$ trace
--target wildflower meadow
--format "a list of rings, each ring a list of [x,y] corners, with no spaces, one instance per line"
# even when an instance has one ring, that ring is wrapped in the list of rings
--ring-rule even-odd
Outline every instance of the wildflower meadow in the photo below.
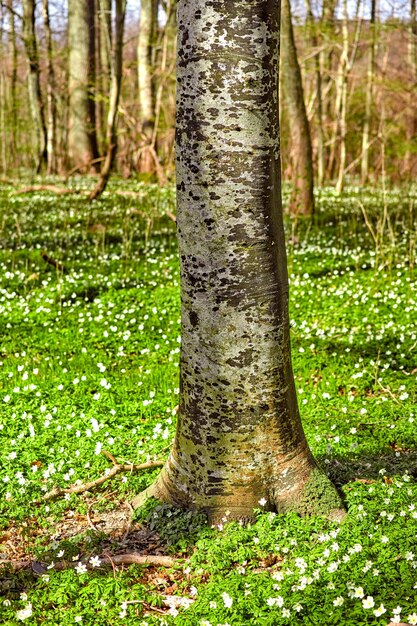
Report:
[[[352,187],[341,195],[329,188],[318,193],[315,220],[287,219],[292,357],[299,405],[308,442],[318,462],[339,489],[347,514],[343,520],[333,521],[318,515],[305,518],[266,511],[262,492],[252,520],[232,521],[226,509],[222,521],[212,527],[201,512],[183,511],[154,500],[134,512],[129,501],[152,482],[168,454],[175,431],[179,395],[180,309],[174,190],[143,183],[128,183],[132,196],[117,193],[128,184],[115,179],[99,201],[87,203],[80,181],[73,194],[59,195],[46,191],[22,193],[3,183],[0,192],[0,624],[11,625],[149,626],[178,624],[184,626],[366,625],[417,624],[417,333],[416,230],[417,188],[367,191]],[[132,552],[143,559],[129,563]]]

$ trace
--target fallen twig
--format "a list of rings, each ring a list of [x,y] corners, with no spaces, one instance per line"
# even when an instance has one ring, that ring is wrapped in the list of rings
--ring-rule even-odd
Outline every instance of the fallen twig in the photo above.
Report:
[[[33,185],[29,186],[16,190],[15,194],[23,194],[41,191],[46,191],[54,193],[59,195],[68,194],[77,194],[81,193],[78,190],[61,187],[54,185]]]
[[[108,451],[103,449],[102,451],[101,451],[103,455],[107,457],[113,464],[114,465],[119,465],[117,462],[117,461],[113,455],[109,452]]]
[[[127,554],[113,555],[110,557],[115,565],[132,564],[147,565],[167,567],[173,567],[185,561],[168,556],[152,555],[143,555],[135,553],[125,553]],[[108,556],[106,558],[110,559]]]
[[[118,474],[123,472],[134,471],[138,471],[157,468],[164,465],[164,461],[150,461],[145,463],[136,465],[129,465],[121,464],[115,465],[104,475],[93,481],[82,484],[74,484],[67,488],[54,487],[53,489],[42,496],[43,501],[49,500],[67,493],[73,493],[77,494],[88,491],[97,486],[112,478]]]
[[[113,567],[117,565],[128,565],[133,564],[154,566],[157,567],[173,567],[184,564],[185,560],[161,555],[145,555],[132,552],[134,553],[129,553],[113,555],[106,554],[99,557],[102,565],[109,565]],[[30,569],[38,575],[46,574],[49,569],[60,571],[67,569],[74,569],[81,563],[88,567],[90,561],[86,560],[81,560],[76,562],[62,561],[56,563],[50,568],[44,564],[37,561],[25,560],[21,560],[17,561],[0,559],[0,566],[10,566],[15,571],[23,569]]]
[[[90,513],[91,507],[93,505],[90,505],[87,511],[87,520],[90,526],[95,532],[99,532],[93,523],[91,519]]]
[[[131,514],[129,518],[127,526],[121,540],[121,543],[124,544],[129,534],[133,521],[134,510],[130,503],[126,502]]]
[[[44,261],[57,269],[62,272],[66,272],[67,271],[63,264],[49,256],[46,252],[41,252],[41,255]]]

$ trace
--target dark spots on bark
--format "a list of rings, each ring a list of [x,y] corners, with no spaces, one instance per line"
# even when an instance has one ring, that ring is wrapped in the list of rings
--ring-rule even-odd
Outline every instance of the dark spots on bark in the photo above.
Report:
[[[182,29],[181,37],[181,41],[182,47],[185,47],[189,39],[189,33],[188,29]]]
[[[218,476],[214,476],[209,474],[208,477],[209,484],[215,483],[216,484],[221,483],[223,480],[223,478]]]
[[[250,245],[250,239],[248,235],[246,225],[241,223],[242,224],[237,224],[230,229],[228,237],[228,241],[232,242],[238,240],[241,246],[243,241],[246,246]]]
[[[199,321],[198,314],[194,311],[193,310],[189,312],[189,316],[190,322],[193,328],[195,328],[198,324]]]
[[[207,493],[208,496],[224,495],[225,496],[228,494],[224,493],[223,489],[217,487],[215,488],[208,488]]]
[[[197,466],[203,467],[204,465],[199,455],[195,454],[191,454],[190,457],[191,461]]]
[[[250,366],[253,361],[255,355],[253,349],[246,349],[240,353],[237,357],[228,359],[226,363],[232,367],[245,367]]]
[[[215,220],[214,220],[211,218],[207,218],[203,220],[209,230],[213,230],[212,229],[215,224]],[[213,199],[215,198],[211,198],[211,194],[210,193],[210,198]]]

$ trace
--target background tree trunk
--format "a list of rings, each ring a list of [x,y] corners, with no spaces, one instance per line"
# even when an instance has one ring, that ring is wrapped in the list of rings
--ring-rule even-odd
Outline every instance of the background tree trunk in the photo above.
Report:
[[[101,148],[101,152],[105,152],[106,148],[107,121],[106,120],[109,107],[111,80],[112,29],[112,0],[97,0],[98,6],[96,25],[96,66],[97,70],[96,75],[97,83],[96,90],[97,94],[96,101],[96,117],[97,135]]]
[[[138,90],[142,139],[141,141],[139,163],[139,171],[145,173],[151,173],[155,171],[155,162],[151,152],[147,147],[152,143],[152,138],[154,127],[155,104],[153,75],[154,71],[152,59],[154,53],[152,48],[155,44],[157,31],[158,0],[141,0],[141,5],[139,27],[139,33],[137,51],[138,73]]]
[[[117,121],[122,75],[123,47],[123,38],[126,7],[126,0],[115,0],[115,24],[114,43],[111,52],[111,81],[110,88],[109,109],[107,119],[106,144],[106,156],[97,185],[90,196],[91,200],[96,198],[104,191],[110,176],[115,157],[117,153]],[[112,24],[110,19],[109,27],[110,31],[107,35],[108,40],[112,40],[111,35]]]
[[[55,81],[53,59],[52,36],[50,24],[49,7],[49,0],[42,0],[42,8],[45,31],[46,47],[47,75],[47,173],[51,174],[56,171],[55,156],[55,134],[56,122]]]
[[[347,109],[348,77],[349,69],[349,34],[348,25],[347,0],[343,0],[342,40],[342,50],[339,65],[337,87],[339,96],[338,99],[339,104],[338,113],[339,144],[339,168],[336,186],[338,192],[342,191],[344,183],[344,174],[346,166],[346,141],[347,125],[346,121]],[[335,145],[337,136],[335,135]]]
[[[6,119],[6,112],[8,108],[7,104],[6,89],[6,79],[4,65],[0,69],[0,143],[1,165],[2,172],[8,172],[7,145],[8,143]],[[3,55],[4,21],[4,15],[3,6],[0,6],[0,54]]]
[[[177,119],[177,149],[178,235],[181,267],[182,335],[179,414],[175,441],[167,463],[153,486],[134,500],[135,507],[151,495],[180,506],[204,509],[213,521],[229,510],[232,517],[250,517],[260,498],[265,497],[268,508],[307,510],[306,490],[317,470],[304,436],[299,415],[291,364],[288,310],[288,284],[281,204],[278,99],[279,30],[280,6],[275,0],[240,0],[222,3],[204,0],[180,0],[178,7]],[[332,508],[339,508],[339,500],[330,482],[323,476],[323,490],[332,493]]]
[[[366,90],[365,115],[363,130],[362,141],[361,172],[361,184],[367,184],[369,176],[369,150],[372,107],[375,75],[376,48],[377,44],[376,29],[376,0],[371,0],[371,11],[369,29],[370,43],[368,53],[368,64]]]
[[[68,145],[71,165],[81,167],[86,172],[99,169],[92,163],[98,156],[95,120],[95,106],[92,88],[95,83],[95,45],[94,18],[95,4],[94,0],[69,0],[68,6],[69,14],[68,18],[69,46],[69,122]]]
[[[17,112],[18,108],[16,95],[17,75],[17,53],[16,38],[15,17],[13,9],[13,0],[7,0],[7,6],[9,14],[9,36],[8,40],[10,65],[11,70],[10,79],[10,93],[9,104],[10,126],[9,139],[10,161],[15,169],[19,165],[15,162],[16,158],[16,150],[18,130],[17,119]]]
[[[306,5],[311,41],[315,53],[314,57],[315,71],[316,95],[316,108],[317,126],[316,130],[317,134],[317,179],[319,188],[324,184],[325,162],[324,132],[323,103],[322,76],[320,62],[319,40],[318,25],[317,25],[312,11],[311,0],[306,0]]]
[[[409,87],[408,109],[408,113],[406,121],[406,133],[407,145],[405,159],[405,169],[411,181],[413,179],[417,138],[417,121],[416,104],[417,82],[417,31],[416,8],[416,0],[410,0],[410,20],[409,33],[408,58],[411,74],[411,83]],[[414,150],[411,149],[414,142]]]
[[[40,82],[40,71],[38,49],[35,30],[35,4],[34,0],[23,0],[23,36],[28,66],[28,90],[29,100],[35,135],[36,154],[35,158],[36,162],[36,172],[38,173],[47,165],[47,132],[44,113],[44,106],[42,98]]]
[[[314,180],[311,137],[306,111],[300,66],[298,61],[291,16],[291,9],[289,0],[282,0],[281,11],[281,84],[286,107],[288,112],[290,131],[290,157],[292,161],[292,191],[289,208],[291,214],[303,214],[308,215],[314,213]]]

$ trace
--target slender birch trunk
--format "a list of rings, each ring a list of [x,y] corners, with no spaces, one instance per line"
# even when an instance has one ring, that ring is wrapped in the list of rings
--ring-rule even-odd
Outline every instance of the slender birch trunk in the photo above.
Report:
[[[306,111],[300,66],[298,60],[292,24],[290,0],[282,0],[281,9],[281,83],[284,100],[288,112],[290,136],[290,146],[289,150],[292,167],[292,192],[289,205],[289,213],[296,214],[312,215],[314,211],[314,179],[310,130]]]
[[[213,521],[230,511],[230,518],[250,518],[261,497],[265,497],[268,509],[312,511],[312,492],[322,513],[340,513],[340,501],[330,481],[318,471],[307,444],[300,420],[291,363],[288,311],[288,283],[281,202],[278,97],[279,28],[280,3],[275,0],[237,0],[233,2],[214,2],[210,0],[179,0],[178,5],[177,110],[176,160],[177,164],[178,233],[181,268],[182,335],[180,378],[180,405],[176,436],[168,461],[154,484],[132,502],[137,507],[150,495],[183,507],[203,509]],[[327,494],[328,506],[323,505]]]
[[[56,119],[56,112],[55,91],[56,89],[53,59],[52,36],[49,11],[49,0],[42,0],[42,8],[45,31],[46,45],[47,77],[47,173],[51,174],[56,171],[55,156],[55,147],[56,141],[55,137]]]
[[[349,61],[349,34],[348,25],[347,0],[343,0],[342,42],[342,51],[339,65],[338,80],[338,89],[340,94],[339,117],[338,123],[340,147],[339,160],[339,168],[338,177],[336,185],[336,191],[342,192],[344,181],[344,174],[346,166],[346,140],[347,126],[346,122],[347,108],[347,95],[348,83]]]
[[[409,31],[408,54],[408,58],[411,74],[411,82],[409,90],[408,106],[408,110],[406,118],[406,132],[407,146],[405,158],[405,168],[408,175],[411,180],[413,179],[413,169],[414,169],[412,144],[416,142],[417,136],[417,117],[416,108],[417,78],[417,31],[416,8],[416,0],[410,0],[410,20]],[[414,147],[414,155],[416,148]]]
[[[40,82],[40,71],[38,49],[35,28],[35,4],[34,0],[23,0],[23,35],[28,67],[28,94],[35,135],[35,147],[36,153],[35,157],[36,167],[36,172],[38,173],[47,165],[47,131],[45,122],[44,105],[42,98]]]
[[[333,108],[334,94],[333,86],[334,82],[333,60],[335,55],[335,37],[336,33],[335,20],[335,13],[338,0],[322,0],[322,10],[320,22],[320,44],[319,62],[321,77],[322,100],[323,112],[323,121],[331,120]],[[328,133],[323,125],[324,145],[324,156],[325,168],[328,167],[329,153],[327,146],[326,136],[330,136],[331,128]]]
[[[7,173],[8,169],[7,148],[8,141],[7,140],[6,113],[7,105],[5,72],[2,67],[0,70],[0,124],[1,168],[4,173]],[[0,36],[2,39],[3,34],[1,25],[0,32]],[[2,53],[1,47],[1,40],[0,43],[0,53]]]
[[[370,27],[370,43],[368,53],[368,64],[366,90],[365,115],[363,130],[362,141],[361,172],[361,182],[364,186],[368,182],[369,174],[369,154],[372,107],[374,91],[375,71],[377,42],[376,31],[376,0],[371,0],[371,11],[369,29]]]
[[[138,91],[142,139],[140,149],[139,170],[144,173],[152,173],[155,169],[155,164],[151,152],[147,147],[151,145],[154,126],[155,106],[154,81],[153,78],[154,69],[152,61],[153,45],[155,44],[157,28],[158,0],[141,0],[141,6],[139,26],[139,33],[137,49],[138,71]]]
[[[97,0],[98,6],[98,11],[96,17],[96,92],[96,117],[97,137],[101,147],[101,152],[106,152],[107,117],[109,106],[111,83],[111,70],[112,40],[112,0]]]
[[[363,15],[359,13],[363,7],[362,0],[357,0],[355,16],[356,26],[355,34],[350,57],[349,56],[349,34],[347,4],[347,0],[343,0],[342,44],[342,50],[339,62],[337,75],[336,90],[337,97],[336,101],[334,133],[332,144],[331,155],[329,161],[330,173],[336,165],[336,147],[339,143],[339,158],[338,175],[336,185],[336,190],[340,193],[343,189],[346,166],[347,154],[346,140],[347,130],[348,90],[348,81],[356,56],[359,44]]]
[[[68,144],[70,160],[73,166],[79,166],[86,172],[97,169],[92,163],[98,157],[98,153],[95,120],[95,110],[94,95],[92,90],[95,83],[95,43],[94,22],[95,0],[69,0],[68,9],[69,65],[69,121]]]
[[[324,181],[325,166],[324,139],[323,99],[322,82],[322,76],[320,60],[319,44],[319,36],[317,26],[314,17],[311,4],[311,0],[306,0],[306,7],[310,31],[311,44],[316,52],[314,58],[316,86],[316,110],[317,126],[316,130],[317,134],[317,180],[319,188],[323,185]]]
[[[117,152],[117,121],[122,77],[123,45],[123,38],[126,7],[126,0],[115,0],[115,28],[113,49],[111,51],[111,76],[110,87],[109,108],[107,118],[106,143],[106,156],[97,185],[90,195],[90,200],[97,198],[104,190],[108,182]],[[111,20],[110,22],[110,31],[111,33]],[[110,39],[110,32],[107,37]]]
[[[9,145],[10,155],[10,159],[14,167],[17,165],[15,161],[16,157],[17,133],[17,99],[16,95],[17,77],[17,52],[16,39],[15,16],[13,8],[13,0],[8,0],[7,2],[9,26],[9,36],[8,41],[10,65],[11,69],[10,82],[9,112],[10,118]]]

